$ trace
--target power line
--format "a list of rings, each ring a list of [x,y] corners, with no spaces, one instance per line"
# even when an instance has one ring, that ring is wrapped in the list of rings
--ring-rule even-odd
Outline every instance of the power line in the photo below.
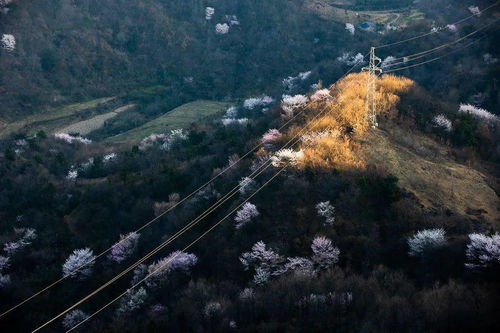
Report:
[[[468,47],[482,39],[486,37],[486,35],[475,40],[470,43],[463,46],[455,49],[443,55],[426,61],[411,65],[386,71],[384,71],[385,74],[394,72],[419,66],[432,62],[439,60],[452,54]]]
[[[62,312],[34,330],[33,333],[45,327],[65,314],[75,308],[89,299],[116,281],[142,263],[154,255],[197,224],[203,219],[219,207],[238,191],[239,186],[237,186],[221,199],[179,231],[147,254],[142,258],[114,277],[103,285],[92,292]],[[304,129],[299,132],[283,146],[286,146],[297,138],[300,139],[301,133]],[[325,112],[328,109],[325,107],[322,111],[317,114],[313,119],[317,118]],[[260,171],[255,177],[257,176],[270,166],[269,163],[265,169]],[[266,163],[272,159],[269,158]],[[255,170],[252,174],[256,172]]]
[[[285,170],[286,166],[284,166],[276,173],[265,183],[240,204],[235,208],[228,214],[207,230],[182,250],[184,252],[194,245],[219,225],[247,202],[255,195],[259,192],[280,174]],[[122,297],[126,295],[130,290],[134,289],[160,270],[177,257],[180,254],[177,254],[164,264],[135,284],[130,288],[126,291],[119,295],[109,302],[90,315],[73,327],[66,332],[70,332],[72,331],[101,312],[114,303]]]
[[[430,32],[426,33],[406,39],[386,44],[380,45],[375,47],[375,49],[378,49],[396,45],[411,41],[431,35],[439,32],[446,28],[440,28],[437,29]],[[482,13],[492,8],[500,3],[500,1],[498,1],[493,4],[487,7],[475,14],[473,14],[460,20],[450,24],[451,25],[457,25],[462,23],[463,22],[468,20],[473,17],[477,16]]]
[[[486,25],[464,36],[447,43],[441,45],[428,50],[401,57],[395,58],[394,57],[393,61],[403,59],[401,62],[391,63],[384,66],[385,68],[407,63],[408,61],[412,61],[426,56],[431,53],[436,52],[442,49],[453,45],[458,43],[463,40],[468,38],[488,28],[492,25],[498,22],[500,18],[498,18]]]
[[[132,233],[138,233],[157,221],[162,217],[192,197],[197,193],[212,183],[224,174],[231,168],[247,157],[263,145],[262,142],[260,142],[237,160],[225,168],[216,175],[178,202],[134,231]],[[94,259],[86,262],[74,269],[70,272],[59,279],[51,283],[37,292],[0,314],[0,318],[8,314],[57,285],[65,280],[73,274],[92,263],[94,263],[100,258],[112,250],[116,245],[126,241],[131,236],[130,232],[128,235],[110,247],[96,255]],[[306,110],[302,110],[295,115],[281,126],[277,130],[281,130],[301,115]],[[360,63],[359,61],[353,65],[339,80],[354,70]]]

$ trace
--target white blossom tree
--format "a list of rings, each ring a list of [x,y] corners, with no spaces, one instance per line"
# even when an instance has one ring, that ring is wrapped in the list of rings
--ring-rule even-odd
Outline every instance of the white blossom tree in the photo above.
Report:
[[[446,116],[442,114],[438,114],[433,118],[432,123],[433,127],[435,127],[443,130],[447,132],[451,132],[453,128],[452,123]]]
[[[310,100],[313,101],[323,101],[332,99],[332,97],[330,93],[330,90],[326,88],[322,89],[317,90],[311,95]]]
[[[240,194],[245,195],[252,193],[256,189],[257,185],[256,181],[249,177],[244,177],[240,180],[239,185],[239,190]]]
[[[469,6],[468,9],[470,12],[472,14],[476,16],[480,16],[481,15],[481,11],[478,6]]]
[[[143,306],[147,299],[148,295],[146,290],[142,286],[138,289],[129,289],[126,295],[122,298],[121,298],[119,306],[117,310],[118,315],[125,315],[137,310]]]
[[[355,29],[356,30],[354,25],[351,23],[346,23],[345,25],[345,29],[352,35],[356,34],[355,33]]]
[[[76,142],[84,144],[90,144],[92,141],[89,139],[84,138],[80,136],[74,136],[67,133],[57,133],[53,135],[55,138],[66,142],[71,144]]]
[[[284,266],[283,273],[289,272],[293,272],[302,274],[310,276],[312,276],[315,274],[315,270],[314,263],[313,261],[307,258],[299,257],[290,257],[286,259],[288,260]]]
[[[237,212],[234,220],[236,223],[234,228],[239,229],[250,222],[256,217],[260,215],[260,214],[255,205],[248,202],[246,202]]]
[[[256,285],[261,286],[267,283],[268,282],[271,275],[271,274],[268,270],[261,267],[257,267],[255,270],[255,273],[253,277],[253,281]]]
[[[295,110],[304,107],[309,100],[308,97],[300,94],[299,94],[292,96],[288,95],[284,95],[282,96],[281,107],[283,111],[283,116],[286,118],[291,118],[294,114]]]
[[[295,151],[291,149],[282,149],[277,152],[271,157],[271,162],[274,167],[280,167],[288,165],[295,166],[296,166],[303,160],[304,156],[303,150]]]
[[[332,225],[335,221],[335,206],[331,205],[330,201],[324,201],[326,202],[321,202],[319,203],[315,206],[318,216],[326,218],[324,224],[328,225]]]
[[[137,246],[140,237],[140,233],[132,232],[126,235],[120,235],[120,240],[112,246],[108,259],[119,263],[128,258],[135,250]]]
[[[205,10],[205,19],[207,20],[211,20],[213,16],[215,13],[215,9],[212,7],[206,7]]]
[[[358,53],[354,55],[350,52],[344,52],[341,56],[337,57],[337,60],[342,63],[348,66],[353,66],[357,64],[360,64],[365,62],[364,58],[364,54]]]
[[[169,134],[165,137],[164,141],[161,147],[164,150],[168,151],[177,146],[182,142],[188,140],[188,133],[186,132],[182,129],[174,129],[176,130],[171,130]]]
[[[64,263],[62,268],[64,276],[77,277],[80,279],[84,279],[89,276],[90,276],[92,272],[92,268],[95,263],[95,256],[93,255],[93,251],[88,248],[82,249],[77,249],[73,251],[73,252]]]
[[[446,242],[446,238],[444,229],[441,228],[437,229],[426,229],[419,231],[413,236],[408,238],[409,254],[411,256],[421,256],[427,251],[437,247],[443,246]]]
[[[249,110],[253,110],[258,107],[263,107],[271,104],[275,101],[272,97],[268,96],[260,96],[262,97],[250,98],[245,100],[243,106],[245,109]]]
[[[271,271],[276,269],[279,265],[281,261],[283,261],[282,257],[272,250],[271,249],[267,249],[266,245],[263,241],[259,241],[253,245],[251,251],[243,253],[240,257],[240,261],[243,265],[245,270],[247,270],[253,267],[259,266],[267,270]]]
[[[6,50],[10,52],[14,51],[16,47],[16,40],[13,34],[3,34],[1,39],[0,42],[1,47]]]
[[[497,116],[484,109],[475,106],[470,104],[460,104],[459,110],[458,112],[472,115],[473,117],[485,120],[489,122],[496,122],[500,121],[500,117]]]
[[[217,25],[216,23],[215,30],[216,34],[220,35],[224,35],[228,33],[230,28],[230,26],[226,23],[218,23]]]
[[[276,141],[280,140],[282,136],[282,133],[277,129],[269,129],[262,137],[261,141],[264,145],[268,144],[272,144],[276,143]]]
[[[154,287],[163,282],[167,280],[171,273],[175,271],[187,272],[197,263],[198,259],[196,255],[180,251],[175,251],[166,257],[148,266],[148,278],[146,281],[147,287]]]
[[[496,234],[489,236],[482,234],[474,233],[469,235],[469,243],[466,250],[467,263],[465,265],[469,268],[484,268],[496,265],[496,266],[500,265],[500,234]]]
[[[320,268],[326,268],[337,263],[339,261],[340,251],[338,248],[333,246],[331,240],[322,236],[314,238],[312,243],[311,248],[314,253],[312,259]]]
[[[63,320],[62,324],[64,328],[69,330],[87,318],[88,318],[88,315],[83,312],[83,311],[76,309],[67,313],[63,319]]]

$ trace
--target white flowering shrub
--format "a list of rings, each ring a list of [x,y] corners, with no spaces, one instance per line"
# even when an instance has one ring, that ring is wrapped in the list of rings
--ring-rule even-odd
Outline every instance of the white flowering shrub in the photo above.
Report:
[[[472,5],[468,7],[468,9],[470,12],[472,14],[476,16],[480,16],[481,14],[481,12],[478,6],[472,6]]]
[[[438,114],[433,118],[432,123],[433,127],[435,127],[443,130],[447,132],[451,132],[453,128],[452,123],[446,116],[442,114]]]
[[[16,41],[15,37],[11,34],[3,34],[1,39],[0,42],[1,47],[6,50],[10,52],[14,51],[16,47]]]
[[[365,62],[364,58],[364,54],[358,53],[354,55],[353,56],[351,52],[344,52],[341,56],[337,58],[338,61],[348,66],[353,66],[357,64],[361,64]]]
[[[295,166],[297,166],[304,157],[304,154],[302,150],[298,151],[295,151],[291,149],[282,149],[277,152],[271,157],[271,162],[274,167],[280,167],[288,165]]]
[[[284,95],[282,96],[281,107],[284,112],[283,116],[287,118],[291,118],[293,115],[295,110],[305,106],[306,104],[309,100],[307,96],[302,95],[298,94],[293,96],[288,95]]]
[[[73,251],[73,252],[64,263],[62,268],[64,276],[68,276],[73,278],[77,277],[80,279],[84,279],[89,276],[90,276],[92,272],[92,268],[95,263],[95,256],[93,255],[93,251],[88,248],[82,249],[77,249]]]
[[[483,55],[483,60],[486,64],[491,65],[496,64],[499,60],[498,58],[494,58],[490,53],[487,53]]]
[[[314,253],[312,259],[320,268],[326,268],[337,263],[339,261],[340,251],[339,249],[333,246],[331,240],[325,237],[322,236],[314,238],[312,243],[311,248]]]
[[[147,299],[148,295],[146,290],[142,286],[138,289],[130,289],[125,296],[121,298],[117,311],[118,315],[125,315],[137,310],[141,308]]]
[[[243,266],[246,271],[252,267],[261,267],[269,271],[276,269],[283,258],[272,250],[271,249],[267,249],[266,245],[263,241],[259,241],[253,245],[250,252],[246,252],[241,255],[239,259]]]
[[[213,301],[215,302],[210,302],[205,305],[203,312],[205,318],[210,319],[219,316],[222,312],[222,306],[219,302]]]
[[[268,270],[261,267],[257,267],[255,270],[255,273],[253,277],[253,281],[256,285],[261,286],[267,283],[268,282],[271,275],[271,274]]]
[[[21,229],[23,234],[17,241],[4,244],[4,250],[10,257],[12,256],[20,250],[32,244],[33,241],[37,238],[37,234],[35,229],[29,228],[25,229]]]
[[[180,144],[183,140],[184,141],[188,140],[188,133],[187,133],[182,129],[174,129],[176,130],[171,130],[171,132],[166,136],[164,141],[161,147],[164,150],[168,151]]]
[[[288,78],[283,79],[282,83],[284,88],[285,88],[285,91],[291,91],[296,88],[296,87],[300,82],[305,81],[311,76],[312,72],[313,71],[305,71],[307,72],[303,72],[299,73],[296,77],[291,76],[287,77]]]
[[[175,251],[168,256],[148,266],[148,278],[146,281],[147,287],[152,287],[156,286],[160,283],[167,280],[170,274],[175,271],[187,272],[197,263],[198,259],[196,255],[180,251]]]
[[[469,243],[466,250],[467,263],[465,265],[469,268],[486,268],[494,265],[498,266],[500,263],[500,234],[496,234],[489,236],[482,234],[475,233],[469,235]]]
[[[233,119],[238,117],[238,108],[239,107],[233,106],[227,109],[225,114],[224,117],[225,118]]]
[[[111,162],[111,161],[116,159],[117,158],[117,154],[115,153],[109,153],[111,154],[107,154],[103,156],[102,160],[105,164]]]
[[[355,29],[356,30],[354,25],[351,23],[346,23],[345,26],[345,30],[346,30],[352,35],[356,34],[355,33]]]
[[[217,25],[216,23],[215,30],[216,34],[220,35],[224,35],[228,33],[230,28],[230,26],[226,23],[218,23]]]
[[[215,9],[212,7],[206,7],[205,10],[205,19],[207,20],[211,20],[213,16],[215,13]]]
[[[411,256],[421,256],[427,251],[434,248],[442,246],[446,243],[446,238],[444,229],[441,228],[437,229],[426,229],[419,231],[413,236],[408,238],[409,254]]]
[[[480,119],[490,122],[496,122],[500,121],[500,117],[497,116],[491,113],[484,109],[476,107],[476,106],[469,104],[460,104],[458,113],[462,113],[469,114],[474,117]]]
[[[312,101],[321,101],[333,99],[330,93],[330,90],[326,88],[323,89],[316,90],[311,96],[310,99]]]
[[[450,24],[446,25],[446,28],[452,32],[457,32],[458,30],[456,25],[454,24]]]
[[[269,96],[261,96],[263,97],[252,98],[246,99],[243,104],[244,108],[248,110],[254,110],[255,108],[268,106],[274,102],[273,98]]]
[[[262,136],[261,141],[264,145],[269,144],[273,144],[277,141],[281,139],[282,135],[282,133],[277,129],[270,129]]]
[[[54,134],[54,137],[58,139],[66,142],[72,144],[70,143],[75,143],[90,144],[92,141],[90,139],[84,138],[80,136],[73,136],[69,134],[65,133],[58,133]]]
[[[239,190],[240,194],[245,195],[252,193],[256,188],[257,187],[257,183],[252,178],[248,177],[244,177],[240,180],[239,185]]]
[[[250,222],[256,217],[260,215],[260,214],[255,205],[248,202],[246,202],[237,212],[234,221],[236,222],[235,224],[235,228],[238,229],[242,228],[242,227]]]
[[[245,125],[249,122],[248,118],[238,118],[240,119],[232,118],[223,118],[221,121],[224,126],[235,125]]]
[[[131,255],[132,255],[136,248],[140,237],[140,233],[132,232],[126,235],[120,235],[120,240],[112,246],[111,250],[107,258],[118,263],[122,262],[126,259]]]
[[[76,180],[78,177],[78,170],[73,167],[67,172],[66,179],[69,180]]]
[[[319,203],[315,206],[317,213],[318,216],[326,218],[324,224],[328,225],[332,225],[335,221],[335,206],[331,205],[330,201],[324,201],[326,202],[321,202]]]
[[[84,320],[88,318],[88,315],[83,312],[83,311],[76,309],[67,313],[63,319],[62,324],[64,328],[69,330]]]

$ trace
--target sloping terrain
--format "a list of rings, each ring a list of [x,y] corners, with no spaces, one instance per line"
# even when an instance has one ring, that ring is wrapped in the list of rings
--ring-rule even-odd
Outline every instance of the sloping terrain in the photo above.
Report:
[[[393,125],[373,131],[369,131],[366,135],[360,152],[369,164],[394,175],[398,177],[400,186],[413,193],[423,206],[429,210],[448,210],[455,214],[472,217],[482,217],[488,221],[498,225],[500,221],[500,200],[488,181],[491,176],[468,166],[455,162],[449,149],[426,136]]]
[[[226,110],[231,103],[200,100],[182,105],[169,112],[138,127],[110,138],[107,140],[120,142],[127,141],[136,142],[154,133],[165,133],[171,130],[185,127],[194,122],[199,121]]]

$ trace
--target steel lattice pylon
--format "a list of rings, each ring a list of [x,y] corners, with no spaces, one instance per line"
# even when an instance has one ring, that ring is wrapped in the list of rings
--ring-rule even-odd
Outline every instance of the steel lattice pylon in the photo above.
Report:
[[[367,111],[367,115],[369,122],[371,122],[373,128],[378,127],[377,119],[376,106],[376,85],[377,75],[382,73],[382,70],[379,66],[382,60],[375,55],[375,48],[371,47],[370,51],[370,55],[369,66],[361,69],[368,72],[367,88],[366,103]]]

